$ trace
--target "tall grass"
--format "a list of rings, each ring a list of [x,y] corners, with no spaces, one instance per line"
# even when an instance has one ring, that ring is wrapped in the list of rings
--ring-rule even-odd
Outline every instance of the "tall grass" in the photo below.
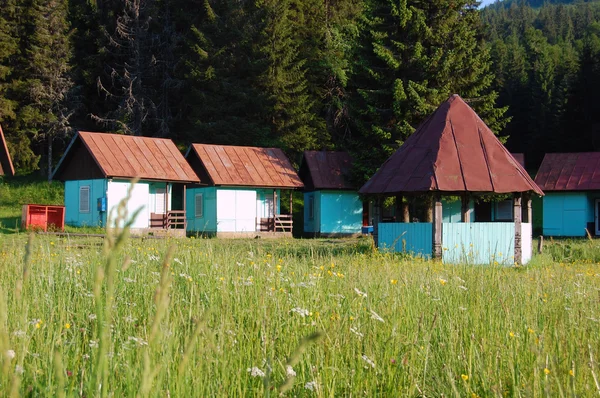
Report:
[[[100,241],[36,237],[30,244],[22,234],[0,239],[0,347],[2,355],[0,390],[6,395],[165,396],[259,396],[283,392],[295,396],[483,396],[592,396],[600,393],[596,380],[600,374],[599,292],[600,268],[590,264],[558,264],[547,261],[523,268],[451,266],[372,252],[367,239],[354,242],[305,241],[131,240],[111,241],[103,251]]]

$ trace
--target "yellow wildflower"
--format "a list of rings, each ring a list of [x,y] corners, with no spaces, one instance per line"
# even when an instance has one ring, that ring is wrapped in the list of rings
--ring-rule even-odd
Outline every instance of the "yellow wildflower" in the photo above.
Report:
[[[439,277],[439,281],[442,286],[444,286],[447,282],[447,280],[440,278]]]
[[[395,279],[391,279],[390,282],[392,285],[396,285],[398,282],[399,281]]]
[[[548,375],[552,372],[547,368],[544,368],[544,372],[547,376]]]
[[[461,377],[463,381],[468,381],[469,377],[469,376],[465,374],[461,374]]]
[[[574,370],[572,369],[569,370],[569,375],[572,377],[574,377]]]
[[[67,323],[64,325],[65,329],[70,329],[71,328],[71,324],[69,323]]]

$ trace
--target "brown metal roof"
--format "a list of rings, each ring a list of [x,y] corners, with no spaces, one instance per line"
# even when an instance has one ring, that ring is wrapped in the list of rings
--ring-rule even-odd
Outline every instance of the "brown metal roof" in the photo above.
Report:
[[[62,171],[69,164],[64,160],[74,156],[75,151],[87,150],[106,178],[124,178],[128,179],[139,177],[140,179],[179,182],[199,182],[199,179],[175,145],[170,139],[122,135],[116,134],[83,132],[79,132],[72,141],[56,169],[54,176],[60,178]],[[74,144],[78,139],[82,142],[83,146]]]
[[[546,154],[535,178],[535,182],[543,189],[549,191],[555,191],[600,190],[600,152],[588,152],[584,153],[556,153]]]
[[[525,157],[524,153],[511,153],[511,154],[516,161],[525,169]]]
[[[406,141],[402,147],[392,155],[359,191],[365,194],[394,194],[406,192],[422,192],[433,191],[454,192],[505,193],[533,191],[543,196],[542,190],[534,183],[521,165],[514,158],[473,110],[457,95],[453,95],[436,110]]]
[[[0,124],[0,176],[4,175],[13,176],[15,172],[8,148],[5,139],[2,129]]]
[[[281,149],[273,148],[266,148],[199,144],[193,144],[186,155],[189,161],[192,152],[200,161],[199,163],[191,162],[193,164],[198,164],[196,172],[200,175],[207,175],[214,185],[266,187],[281,188],[302,188],[303,184],[286,156]]]
[[[356,186],[352,184],[349,180],[352,164],[351,156],[346,152],[318,151],[305,151],[303,155],[303,160],[300,169],[299,174],[304,184],[306,190],[332,189],[343,190],[357,190]]]

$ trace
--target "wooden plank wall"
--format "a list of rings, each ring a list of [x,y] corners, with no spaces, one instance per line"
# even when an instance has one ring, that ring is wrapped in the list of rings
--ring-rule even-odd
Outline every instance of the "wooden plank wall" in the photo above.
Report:
[[[496,223],[444,223],[442,229],[442,240],[443,262],[454,264],[493,264],[514,265],[514,259],[515,223]]]
[[[405,252],[430,258],[432,253],[433,244],[432,239],[432,223],[379,223],[379,231],[378,242],[380,250],[390,250],[396,252]]]

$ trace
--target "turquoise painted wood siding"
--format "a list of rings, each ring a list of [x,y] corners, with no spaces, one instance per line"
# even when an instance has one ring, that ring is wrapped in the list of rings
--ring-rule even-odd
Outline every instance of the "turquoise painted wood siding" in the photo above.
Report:
[[[321,191],[320,200],[320,232],[326,234],[357,234],[361,232],[362,224],[362,212],[363,208],[362,203],[357,193],[353,192],[335,191]]]
[[[581,237],[586,236],[587,222],[594,222],[594,212],[593,197],[585,192],[547,192],[543,199],[543,235],[550,236]]]
[[[442,198],[442,219],[444,223],[457,223],[461,222],[461,210],[462,204],[460,200],[448,201]],[[472,223],[474,220],[474,201],[471,200],[469,204],[470,214],[470,219]]]
[[[503,223],[495,222],[493,223],[443,223],[442,230],[442,248],[443,254],[442,258],[444,263],[459,264],[492,264],[496,260],[499,264],[514,265],[514,248],[515,228],[514,223]]]
[[[196,188],[188,188],[186,191],[186,211],[187,231],[197,233],[216,233],[217,229],[217,212],[216,187],[200,187]],[[202,211],[196,212],[196,194],[202,194]]]
[[[382,250],[391,250],[397,252],[404,252],[427,257],[431,257],[433,247],[432,244],[432,223],[380,223],[378,226],[378,247]]]
[[[106,225],[106,212],[101,213],[97,209],[97,199],[107,195],[108,183],[107,179],[98,179],[94,180],[78,180],[65,182],[65,222],[67,225],[80,227],[87,226],[102,226]],[[80,187],[89,187],[89,212],[80,212]]]

